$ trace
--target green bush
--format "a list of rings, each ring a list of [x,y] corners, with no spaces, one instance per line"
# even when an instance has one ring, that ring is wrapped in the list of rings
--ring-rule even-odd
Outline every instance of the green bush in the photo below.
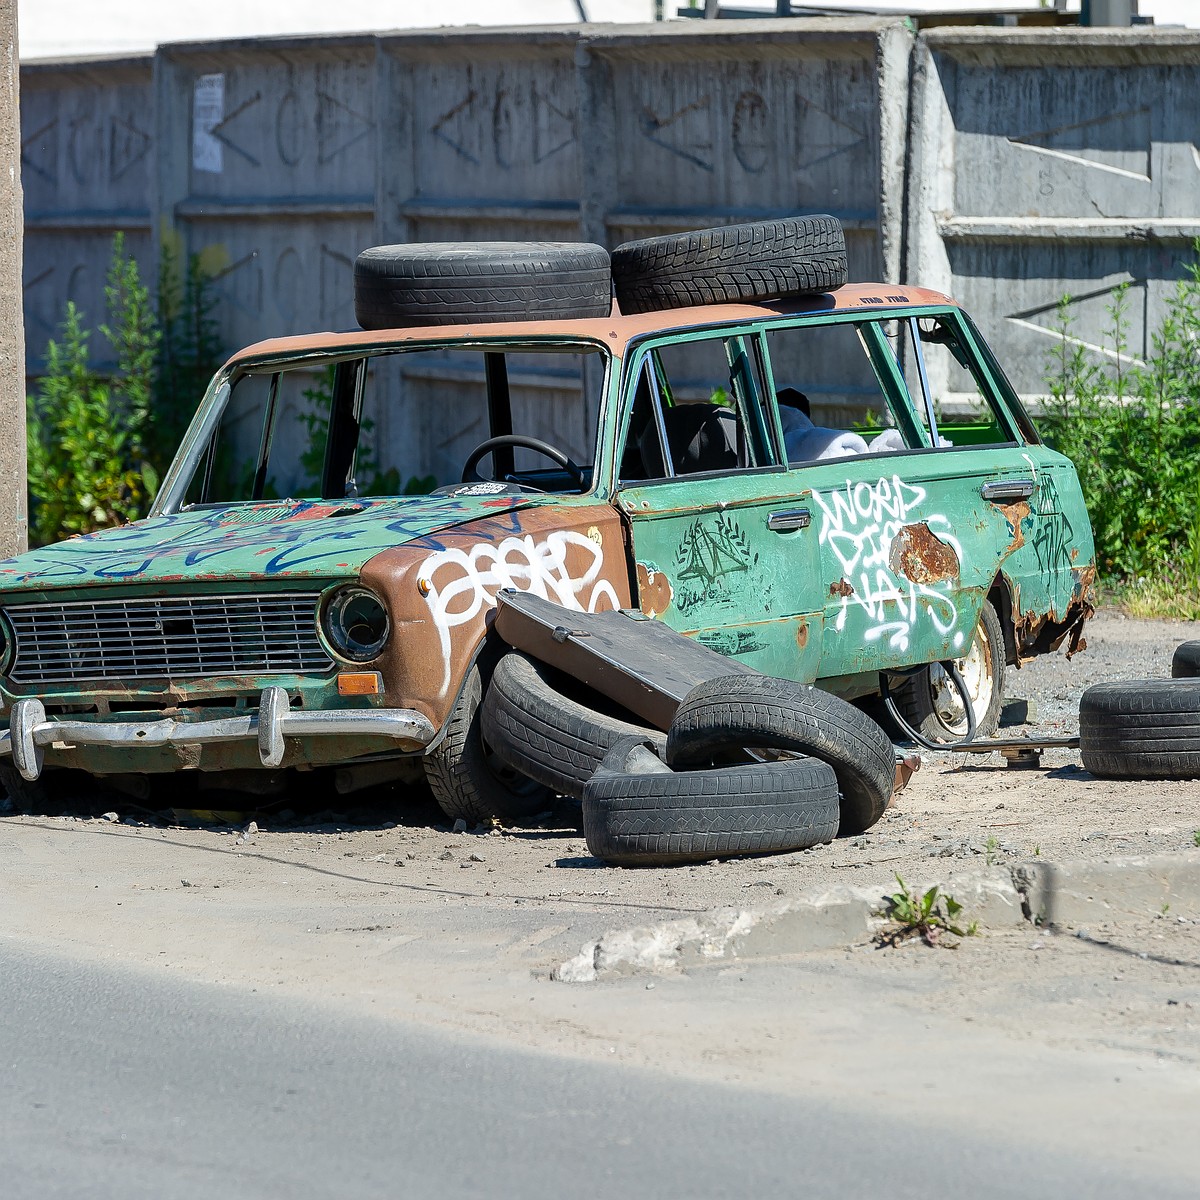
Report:
[[[45,370],[35,395],[27,399],[30,542],[36,546],[128,522],[144,515],[178,444],[179,438],[220,358],[206,279],[194,258],[181,281],[170,253],[164,251],[157,309],[141,279],[136,261],[126,251],[123,234],[115,235],[105,291],[107,319],[96,330],[109,346],[117,369],[106,375],[91,366],[90,343],[93,337],[75,304],[68,302],[58,338],[48,343]]]
[[[1060,306],[1057,330],[1061,336],[1048,373],[1050,395],[1041,424],[1049,442],[1075,462],[1094,529],[1101,578],[1109,585],[1145,587],[1181,597],[1200,598],[1200,246],[1197,242],[1196,254],[1167,301],[1163,321],[1151,338],[1152,349],[1144,362],[1134,359],[1128,347],[1128,299],[1124,288],[1119,288],[1109,309],[1110,323],[1102,338],[1103,360],[1072,336],[1067,297]]]

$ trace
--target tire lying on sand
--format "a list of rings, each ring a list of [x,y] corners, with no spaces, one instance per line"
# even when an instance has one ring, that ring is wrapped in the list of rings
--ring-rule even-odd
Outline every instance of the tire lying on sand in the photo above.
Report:
[[[613,744],[633,736],[647,740],[661,750],[666,736],[634,722],[605,714],[563,693],[568,680],[552,669],[520,653],[507,653],[497,662],[480,712],[483,737],[498,757],[516,770],[564,795],[581,799],[586,785]]]
[[[370,330],[416,326],[547,319],[600,318],[610,316],[612,291],[609,254],[605,248],[589,243],[527,242],[479,242],[475,243],[416,243],[374,247],[359,253],[354,266],[355,315],[361,327]]]
[[[676,773],[662,763],[651,738],[625,738],[614,745],[583,790],[583,826],[588,849],[595,857],[615,866],[672,865],[721,857],[800,850],[833,840],[838,830],[839,804],[836,778],[830,766],[812,758],[795,758]]]
[[[818,216],[749,223],[645,239],[620,245],[612,254],[612,274],[620,311],[625,314],[725,302],[753,302],[795,295],[823,293],[847,282],[847,261],[842,224],[833,216]]]
[[[1174,652],[1172,663],[1172,678],[1195,678],[1200,677],[1200,640],[1181,643]]]
[[[1084,691],[1080,701],[1080,750],[1083,767],[1097,777],[1147,779],[1200,779],[1200,677],[1098,684]]]
[[[666,761],[676,770],[719,761],[722,756],[751,747],[798,753],[818,758],[833,767],[842,796],[840,826],[842,833],[862,833],[881,818],[893,794],[895,778],[895,750],[883,730],[861,710],[835,696],[806,685],[762,675],[740,675],[714,679],[696,686],[678,708],[667,736]]]

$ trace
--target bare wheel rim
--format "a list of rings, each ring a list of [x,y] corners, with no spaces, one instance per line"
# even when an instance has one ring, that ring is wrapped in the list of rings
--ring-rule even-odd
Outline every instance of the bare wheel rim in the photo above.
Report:
[[[981,621],[966,655],[956,662],[965,683],[977,721],[981,721],[991,705],[996,686],[994,660],[990,638]],[[930,682],[934,712],[942,726],[957,736],[965,736],[968,728],[965,708],[957,688],[940,664],[932,664],[930,670]]]

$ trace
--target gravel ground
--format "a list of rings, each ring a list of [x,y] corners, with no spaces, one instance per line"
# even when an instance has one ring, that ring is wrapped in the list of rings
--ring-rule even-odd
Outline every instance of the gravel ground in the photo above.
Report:
[[[1038,856],[1048,859],[1098,858],[1191,849],[1200,823],[1200,782],[1099,781],[1081,769],[1076,750],[1047,751],[1039,769],[1010,769],[999,755],[930,754],[880,823],[867,833],[804,852],[672,868],[624,870],[606,867],[588,854],[573,810],[563,809],[539,827],[453,833],[420,789],[396,789],[385,802],[344,812],[282,817],[288,798],[239,818],[257,824],[248,834],[227,826],[164,829],[173,822],[128,802],[117,804],[116,819],[155,838],[165,834],[182,845],[235,851],[229,858],[264,856],[324,869],[359,882],[401,886],[407,901],[421,905],[473,900],[486,904],[556,904],[617,910],[633,916],[680,913],[800,894],[843,884],[891,886],[896,872],[913,882],[976,865],[998,865]],[[1094,682],[1168,675],[1176,643],[1200,635],[1197,625],[1128,619],[1106,610],[1088,627],[1087,650],[1068,662],[1061,654],[1045,656],[1009,674],[1007,693],[1035,704],[1036,721],[1007,733],[1058,736],[1075,732],[1079,694]],[[76,810],[44,815],[46,822],[97,824]]]

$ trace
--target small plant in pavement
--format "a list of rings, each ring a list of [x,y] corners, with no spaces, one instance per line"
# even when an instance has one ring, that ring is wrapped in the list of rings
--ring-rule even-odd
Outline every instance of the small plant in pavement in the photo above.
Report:
[[[1198,829],[1193,832],[1193,842],[1195,846],[1200,847],[1200,829]]]
[[[951,895],[942,893],[938,885],[934,885],[922,894],[908,888],[898,872],[895,877],[900,889],[889,898],[889,914],[892,926],[880,932],[876,940],[880,946],[895,946],[914,937],[920,937],[927,945],[957,948],[958,943],[947,940],[944,934],[952,934],[960,938],[977,935],[977,923],[973,921],[963,926],[958,920],[964,906]]]
[[[985,859],[986,865],[992,866],[998,862],[1000,845],[999,839],[992,835],[986,839],[985,846]]]

